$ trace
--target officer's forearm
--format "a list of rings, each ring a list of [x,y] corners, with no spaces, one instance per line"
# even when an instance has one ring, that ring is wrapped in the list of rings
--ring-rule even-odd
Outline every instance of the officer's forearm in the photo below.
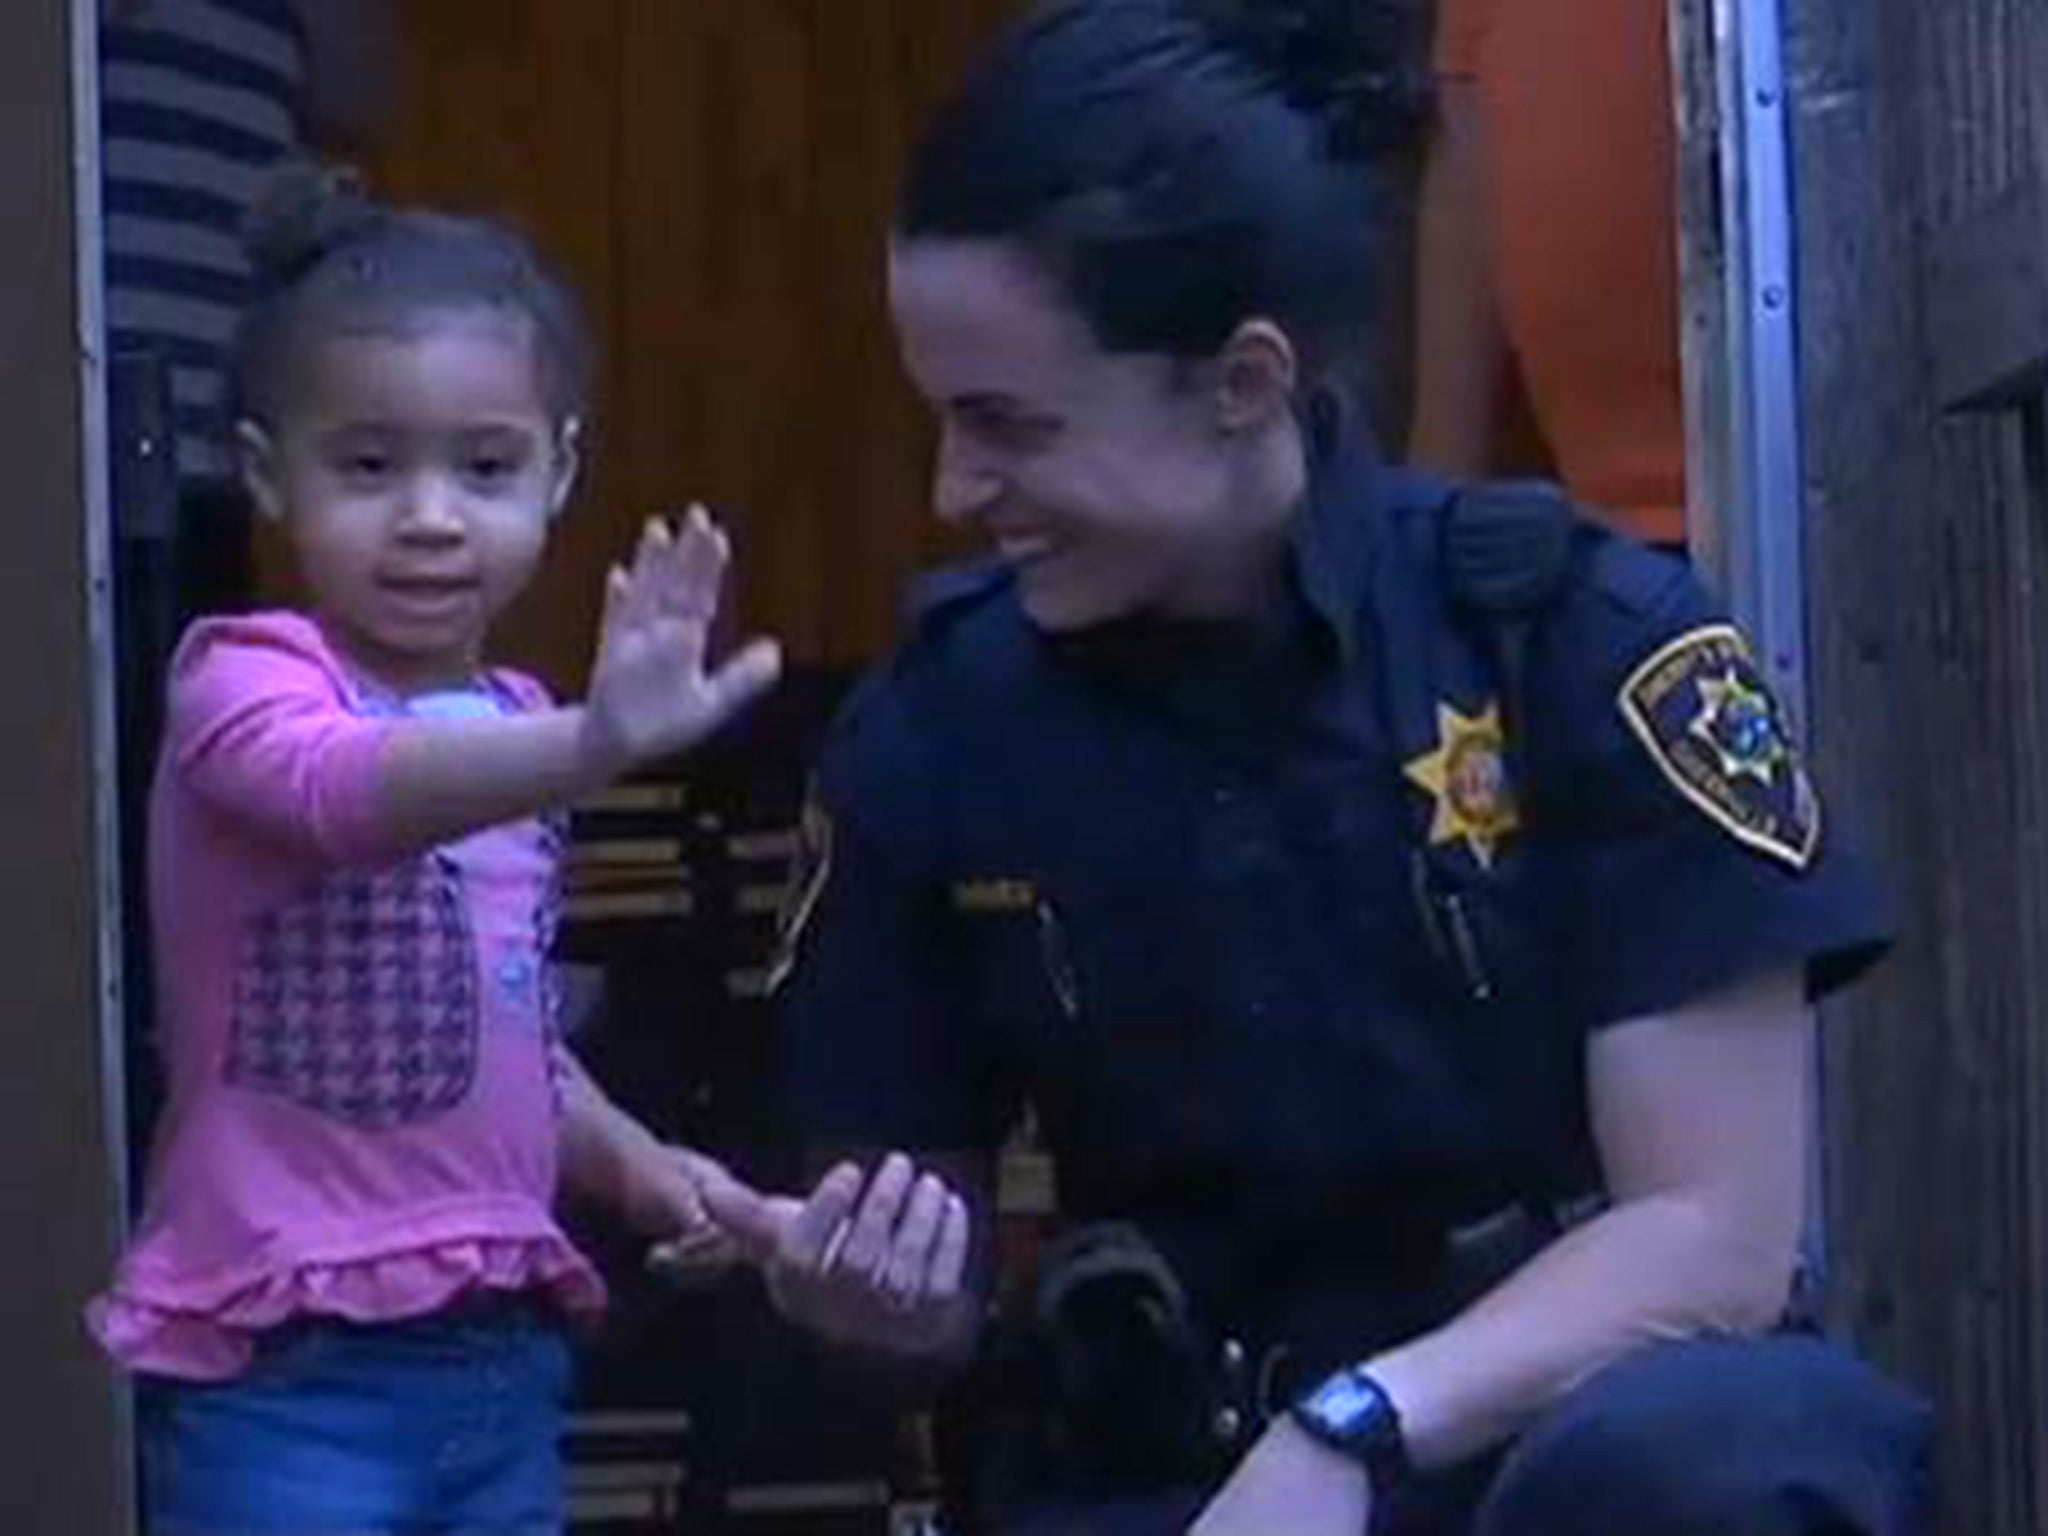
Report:
[[[986,1302],[979,1289],[969,1289],[956,1298],[956,1309],[913,1349],[884,1343],[866,1332],[833,1330],[792,1318],[823,1352],[826,1368],[855,1376],[873,1396],[899,1411],[923,1409],[939,1402],[970,1365],[978,1351]]]
[[[1369,1367],[1399,1408],[1410,1457],[1423,1468],[1453,1465],[1505,1441],[1590,1375],[1648,1343],[1714,1333],[1752,1334],[1768,1327],[1781,1313],[1792,1277],[1794,1255],[1783,1243],[1759,1241],[1708,1203],[1674,1194],[1618,1206],[1566,1236],[1449,1325],[1387,1353]]]
[[[1812,1047],[1796,970],[1752,978],[1670,1014],[1619,1025],[1595,1037],[1588,1052],[1588,1096],[1614,1207],[1564,1237],[1451,1324],[1376,1361],[1372,1369],[1400,1410],[1412,1457],[1422,1466],[1453,1464],[1509,1437],[1591,1374],[1647,1343],[1710,1333],[1754,1333],[1770,1327],[1782,1313],[1795,1267],[1802,1216],[1808,1125],[1807,1065]]]
[[[972,1362],[980,1344],[987,1302],[980,1290],[971,1286],[956,1297],[946,1317],[939,1324],[933,1336],[912,1349],[880,1346],[859,1336],[846,1335],[836,1340],[845,1352],[862,1361],[872,1373],[887,1380],[907,1396],[926,1396],[941,1390]]]

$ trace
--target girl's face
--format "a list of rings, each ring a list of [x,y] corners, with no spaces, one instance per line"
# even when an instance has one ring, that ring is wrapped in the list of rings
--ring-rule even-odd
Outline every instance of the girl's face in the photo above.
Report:
[[[318,340],[300,365],[273,435],[245,423],[250,488],[262,511],[285,525],[322,622],[338,645],[382,683],[409,692],[463,683],[476,671],[489,624],[531,579],[549,526],[572,486],[576,467],[574,424],[557,423],[545,405],[531,328],[524,322],[486,311],[431,314],[403,332],[339,332]]]
[[[1270,404],[1236,420],[1212,365],[1106,352],[1036,262],[999,241],[910,238],[893,246],[888,277],[895,326],[908,373],[937,415],[940,436],[933,500],[942,519],[977,522],[1015,571],[1025,611],[1041,629],[1071,630],[1142,612],[1208,618],[1238,616],[1263,600],[1279,560],[1296,485],[1274,490],[1275,431],[1299,446]]]

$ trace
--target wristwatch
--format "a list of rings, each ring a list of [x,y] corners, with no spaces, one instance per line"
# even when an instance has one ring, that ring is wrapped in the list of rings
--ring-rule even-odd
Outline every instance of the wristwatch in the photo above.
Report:
[[[1291,1417],[1309,1436],[1358,1462],[1366,1472],[1377,1507],[1409,1479],[1412,1472],[1399,1412],[1386,1391],[1363,1366],[1353,1365],[1337,1370],[1291,1405]]]

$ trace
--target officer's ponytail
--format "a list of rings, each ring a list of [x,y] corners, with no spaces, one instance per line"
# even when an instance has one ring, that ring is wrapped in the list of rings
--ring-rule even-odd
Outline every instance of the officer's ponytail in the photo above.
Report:
[[[1412,6],[1349,0],[1188,0],[1188,9],[1202,17],[1221,47],[1239,54],[1291,106],[1320,125],[1326,152],[1336,160],[1357,160],[1408,146],[1428,107],[1427,76],[1421,67],[1416,12]]]
[[[1284,326],[1303,358],[1310,389],[1357,368],[1366,354],[1381,291],[1382,233],[1396,199],[1389,159],[1412,140],[1424,107],[1423,28],[1415,0],[1042,0],[1005,34],[917,147],[904,185],[898,236],[1015,240],[1044,261],[1106,349],[1193,358],[1212,356],[1244,320],[1260,315]]]

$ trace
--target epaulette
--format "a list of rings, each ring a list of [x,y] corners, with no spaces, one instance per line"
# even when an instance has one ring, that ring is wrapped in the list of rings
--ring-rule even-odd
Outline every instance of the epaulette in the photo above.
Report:
[[[911,679],[930,676],[930,667],[939,648],[931,643],[949,625],[975,611],[1010,586],[1014,578],[1010,567],[999,558],[990,557],[943,566],[917,575],[905,586],[900,607],[903,641],[895,647],[885,663],[862,678],[840,710],[832,728],[835,740],[849,737],[866,723],[875,707]]]
[[[1578,512],[1558,486],[1542,481],[1476,483],[1459,491],[1446,506],[1440,526],[1441,564],[1447,591],[1454,606],[1482,618],[1497,620],[1537,614],[1559,594],[1567,575]]]
[[[1618,536],[1600,541],[1587,564],[1588,583],[1632,612],[1640,614],[1658,612],[1668,601],[1674,588],[1687,582],[1689,568],[1672,554]]]
[[[1527,719],[1527,657],[1530,631],[1536,620],[1563,592],[1570,569],[1573,537],[1580,520],[1572,503],[1557,486],[1539,480],[1478,483],[1459,490],[1445,508],[1440,527],[1440,560],[1446,591],[1452,606],[1478,620],[1499,674],[1505,720],[1511,742],[1518,739]]]
[[[909,627],[920,629],[966,608],[972,607],[1004,588],[1014,578],[1010,566],[996,556],[945,566],[919,576],[909,586],[904,612]]]

